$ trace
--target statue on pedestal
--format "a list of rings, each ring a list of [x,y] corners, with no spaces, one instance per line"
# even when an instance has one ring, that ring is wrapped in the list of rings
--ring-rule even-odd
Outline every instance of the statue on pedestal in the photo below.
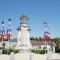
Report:
[[[20,24],[22,25],[17,28],[18,32],[17,40],[17,44],[15,48],[18,49],[19,49],[20,52],[26,52],[24,51],[29,52],[30,52],[32,48],[30,41],[30,36],[29,31],[30,33],[30,28],[28,27],[27,22],[29,20],[27,16],[23,14],[20,18],[21,22]]]

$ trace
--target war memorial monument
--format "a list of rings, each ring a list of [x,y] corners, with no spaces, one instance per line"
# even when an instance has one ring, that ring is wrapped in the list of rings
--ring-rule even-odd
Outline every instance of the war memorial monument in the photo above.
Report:
[[[17,44],[15,48],[16,49],[20,50],[18,51],[21,52],[30,52],[32,48],[32,46],[30,42],[30,32],[29,34],[30,30],[30,29],[27,24],[28,24],[27,21],[29,20],[27,16],[23,14],[20,18],[21,22],[20,24],[22,25],[17,28],[18,33],[17,38]]]

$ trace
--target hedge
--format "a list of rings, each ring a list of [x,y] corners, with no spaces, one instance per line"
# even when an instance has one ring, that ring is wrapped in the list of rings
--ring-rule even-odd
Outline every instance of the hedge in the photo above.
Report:
[[[2,54],[10,54],[11,52],[18,53],[19,51],[20,50],[10,49],[3,49]]]
[[[45,54],[45,51],[46,51],[47,54],[47,50],[34,50],[30,51],[37,54]]]

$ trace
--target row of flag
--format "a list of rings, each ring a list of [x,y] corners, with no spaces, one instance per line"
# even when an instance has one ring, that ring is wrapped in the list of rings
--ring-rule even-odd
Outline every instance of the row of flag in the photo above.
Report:
[[[10,39],[10,37],[12,34],[11,27],[10,29],[11,23],[11,19],[8,19],[9,22],[7,31],[5,33],[4,24],[4,20],[3,18],[2,24],[2,28],[0,30],[0,39],[2,39],[6,38],[6,37]]]
[[[44,38],[47,42],[48,41],[51,39],[50,36],[50,32],[48,32],[49,27],[48,23],[44,22],[44,27],[45,29],[44,34]]]

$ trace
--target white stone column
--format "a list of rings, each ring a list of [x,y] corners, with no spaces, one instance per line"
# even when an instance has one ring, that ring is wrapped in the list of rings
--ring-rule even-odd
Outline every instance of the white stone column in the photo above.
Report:
[[[30,47],[32,50],[32,46],[30,40],[30,30],[32,29],[28,28],[27,31],[27,43]]]
[[[27,45],[27,26],[24,24],[22,24],[21,29],[21,41],[22,45]]]
[[[30,33],[29,35],[30,32],[28,28],[27,33],[27,44],[30,45]]]
[[[18,30],[17,38],[17,42],[18,46],[21,45],[21,30]]]

